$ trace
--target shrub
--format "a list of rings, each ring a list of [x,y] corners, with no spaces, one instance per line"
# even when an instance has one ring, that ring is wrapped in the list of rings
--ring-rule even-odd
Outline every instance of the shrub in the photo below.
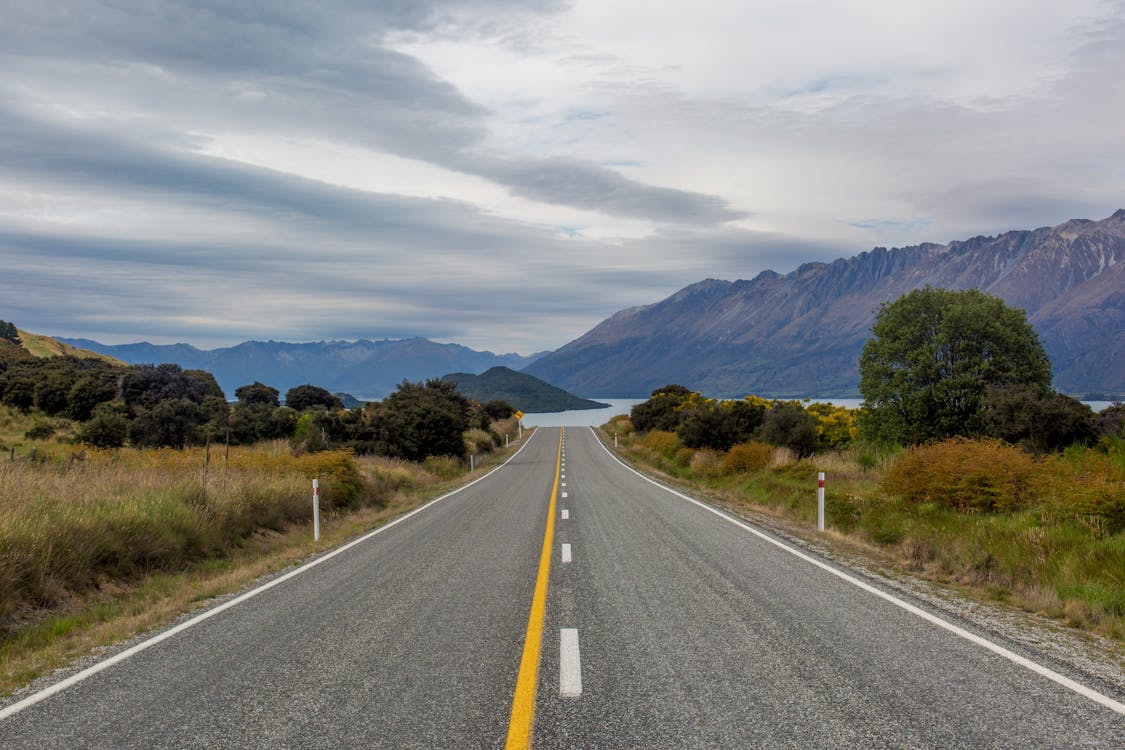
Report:
[[[129,423],[122,406],[111,403],[107,403],[97,406],[93,411],[92,418],[81,427],[77,435],[77,441],[83,443],[102,448],[116,448],[124,446],[129,430]]]
[[[680,420],[680,411],[683,404],[693,396],[692,392],[680,385],[671,384],[653,391],[649,399],[633,407],[629,416],[636,429],[642,432],[660,431],[673,431],[678,427]]]
[[[464,432],[464,442],[466,452],[470,454],[477,454],[488,453],[492,451],[494,447],[494,442],[492,434],[482,429],[474,428]]]
[[[55,428],[49,423],[41,422],[36,424],[31,428],[25,432],[25,438],[33,440],[47,440],[55,434]]]
[[[776,446],[788,447],[800,457],[811,454],[818,446],[817,422],[816,418],[797,405],[781,404],[767,411],[758,434],[761,440]]]
[[[642,440],[642,445],[657,454],[670,458],[682,447],[682,445],[676,433],[660,430],[654,430],[647,433]]]
[[[1010,511],[1025,505],[1030,498],[1029,485],[1035,469],[1035,461],[1021,449],[993,439],[977,440],[955,438],[914,447],[906,451],[890,464],[881,483],[881,490],[913,504],[932,503],[962,511]]]
[[[1095,451],[1083,450],[1050,457],[1042,463],[1033,483],[1036,495],[1049,513],[1082,521],[1110,534],[1125,530],[1125,468],[1114,461],[1114,457]]]
[[[734,445],[728,450],[721,463],[721,469],[723,474],[731,474],[749,472],[764,469],[769,465],[773,450],[772,446],[756,441],[750,441]]]
[[[682,447],[676,451],[673,457],[674,462],[678,465],[685,468],[691,465],[693,459],[696,451],[689,447]]]
[[[749,439],[763,422],[765,407],[746,400],[733,400],[724,402],[701,401],[683,409],[680,423],[676,431],[682,442],[691,448],[708,448],[724,452],[735,444]]]
[[[1024,385],[991,389],[984,402],[983,420],[985,434],[1019,444],[1034,453],[1045,453],[1059,451],[1073,444],[1091,444],[1096,441],[1098,433],[1094,414],[1088,406],[1069,396],[1054,392],[1046,392],[1035,386]]]
[[[1096,426],[1099,433],[1105,436],[1118,439],[1125,438],[1125,403],[1116,402],[1097,413]]]
[[[470,426],[471,404],[451,382],[432,379],[422,383],[403,381],[395,392],[381,402],[375,412],[374,419],[382,454],[418,461],[430,456],[448,455],[460,458],[465,456],[466,445],[463,434]]]
[[[610,430],[622,436],[632,435],[635,429],[632,422],[628,416],[622,415],[612,419],[610,423]]]
[[[838,449],[846,447],[854,441],[858,434],[857,418],[860,410],[818,402],[809,405],[805,410],[816,418],[817,422],[816,428],[820,443],[831,448]]]
[[[693,472],[703,476],[716,476],[720,474],[722,462],[723,454],[717,451],[710,449],[702,449],[695,452],[690,461],[690,467]]]
[[[512,417],[515,412],[514,407],[507,401],[498,399],[494,399],[482,405],[483,411],[491,421],[501,421]]]

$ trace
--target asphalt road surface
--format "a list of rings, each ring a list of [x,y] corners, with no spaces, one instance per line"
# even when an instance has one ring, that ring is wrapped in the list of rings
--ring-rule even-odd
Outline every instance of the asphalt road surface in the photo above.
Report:
[[[0,710],[0,748],[485,748],[521,745],[516,719],[526,710],[534,748],[1123,748],[1125,741],[1121,697],[1081,676],[1068,686],[1059,666],[983,634],[995,646],[983,645],[910,609],[841,577],[723,516],[660,488],[615,461],[586,428],[567,428],[564,441],[559,430],[541,428],[516,457],[489,476],[324,561],[56,692]],[[536,688],[523,709],[515,688],[522,668]],[[545,605],[541,628],[534,627],[536,590]]]

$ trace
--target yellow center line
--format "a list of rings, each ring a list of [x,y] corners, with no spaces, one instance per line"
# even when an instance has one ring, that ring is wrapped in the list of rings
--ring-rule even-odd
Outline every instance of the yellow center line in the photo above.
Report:
[[[561,427],[555,475],[538,571],[512,707],[505,750],[524,750],[530,748],[543,626],[550,566],[553,553],[552,548],[556,499],[558,494],[562,452],[562,440],[563,430]]]

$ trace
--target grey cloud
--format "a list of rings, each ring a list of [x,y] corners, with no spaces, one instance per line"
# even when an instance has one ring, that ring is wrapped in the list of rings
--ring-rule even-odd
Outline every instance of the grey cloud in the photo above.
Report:
[[[629,179],[616,172],[582,160],[560,157],[539,159],[513,160],[478,158],[468,160],[464,169],[489,178],[507,186],[513,194],[534,200],[624,216],[660,221],[697,225],[710,225],[745,218],[748,214],[731,209],[726,201],[715,196],[646,185]]]
[[[0,59],[7,61],[7,87],[18,92],[25,81],[39,78],[78,97],[101,97],[125,111],[140,110],[201,130],[251,129],[255,132],[323,138],[331,136],[493,180],[518,197],[628,217],[695,225],[710,225],[745,217],[714,196],[646,185],[592,163],[571,158],[517,159],[481,155],[487,112],[413,58],[381,45],[387,31],[404,29],[433,30],[447,14],[470,10],[476,20],[559,10],[560,2],[530,4],[500,0],[467,6],[459,3],[337,3],[246,6],[221,3],[25,4],[6,17],[5,30],[0,30]],[[106,108],[107,125],[115,116],[113,106]],[[127,121],[129,129],[147,126]]]

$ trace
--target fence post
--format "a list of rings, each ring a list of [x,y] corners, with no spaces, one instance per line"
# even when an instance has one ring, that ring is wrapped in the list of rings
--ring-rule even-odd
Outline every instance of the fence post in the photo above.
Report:
[[[312,481],[313,505],[314,538],[314,542],[318,541],[320,536],[320,519],[319,502],[318,479],[314,478]]]
[[[818,490],[817,494],[818,500],[818,531],[823,532],[825,529],[825,472],[818,472]]]

